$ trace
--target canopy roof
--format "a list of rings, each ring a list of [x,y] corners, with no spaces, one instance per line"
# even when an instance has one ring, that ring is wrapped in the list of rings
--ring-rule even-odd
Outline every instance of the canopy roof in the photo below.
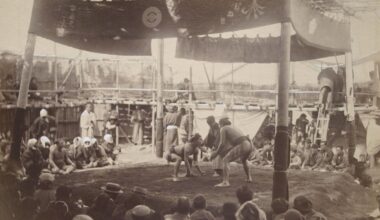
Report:
[[[129,55],[149,55],[147,48],[150,39],[155,38],[196,35],[238,30],[262,26],[287,21],[291,21],[298,36],[307,44],[318,48],[336,52],[350,51],[350,31],[348,22],[332,19],[313,9],[309,1],[297,0],[286,1],[270,0],[175,0],[102,1],[92,0],[85,1],[75,0],[35,0],[30,27],[30,32],[51,40],[74,47],[95,52]],[[290,11],[289,17],[284,16],[285,8]]]

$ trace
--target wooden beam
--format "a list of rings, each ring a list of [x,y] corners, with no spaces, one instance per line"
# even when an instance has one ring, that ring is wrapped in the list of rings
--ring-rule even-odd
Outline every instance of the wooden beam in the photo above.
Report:
[[[159,51],[158,60],[158,64],[157,95],[157,113],[156,126],[157,124],[156,133],[156,156],[162,158],[163,156],[164,149],[164,145],[163,140],[164,140],[163,135],[164,134],[163,121],[164,114],[163,113],[163,90],[164,68],[164,39],[160,39],[158,47]]]

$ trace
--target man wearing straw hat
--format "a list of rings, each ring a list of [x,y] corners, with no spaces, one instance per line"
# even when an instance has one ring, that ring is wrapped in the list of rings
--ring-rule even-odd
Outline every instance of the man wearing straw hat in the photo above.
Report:
[[[250,155],[253,151],[253,146],[249,138],[246,136],[239,130],[231,126],[231,123],[227,117],[220,118],[219,124],[221,128],[220,133],[220,139],[219,144],[216,150],[211,155],[211,160],[215,159],[219,155],[221,156],[223,165],[223,179],[222,183],[215,185],[215,187],[226,187],[230,186],[229,179],[229,169],[230,171],[229,163],[234,161],[240,159],[243,165],[247,178],[247,182],[252,182],[252,179],[247,161]]]

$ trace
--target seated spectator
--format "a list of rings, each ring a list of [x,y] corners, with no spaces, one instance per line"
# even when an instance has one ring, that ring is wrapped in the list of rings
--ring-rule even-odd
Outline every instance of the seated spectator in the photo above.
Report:
[[[295,209],[289,209],[284,215],[284,220],[305,220],[304,216],[297,210]]]
[[[116,159],[116,153],[115,155],[114,150],[115,146],[113,138],[111,134],[106,134],[103,139],[104,139],[102,146],[105,150],[108,157],[112,159],[112,161],[115,161]]]
[[[321,170],[325,171],[327,170],[331,170],[331,163],[334,155],[330,147],[328,147],[325,143],[321,148],[319,152],[319,154],[317,162],[312,168],[312,170]]]
[[[297,196],[294,200],[293,205],[294,203],[294,209],[295,209],[301,213],[305,218],[305,220],[312,220],[316,219],[323,220],[327,220],[327,218],[321,213],[314,210],[313,211],[313,206],[311,201],[310,200],[303,196]]]
[[[8,74],[5,78],[4,82],[1,87],[2,89],[7,90],[14,90],[16,89],[16,85],[13,79],[12,75]],[[2,92],[2,94],[5,99],[5,101],[11,103],[11,102],[15,102],[17,99],[17,93],[15,92],[5,91],[7,92]]]
[[[27,197],[22,199],[21,199],[17,209],[17,212],[15,212],[15,220],[27,220],[25,219],[31,220],[35,220],[39,212],[39,201],[31,197]]]
[[[251,219],[266,220],[266,216],[265,212],[256,205],[253,201],[253,191],[251,190],[246,186],[242,186],[237,189],[236,194],[237,197],[240,204],[240,206],[236,213],[236,219],[239,220],[247,220]]]
[[[88,168],[101,167],[106,166],[110,164],[110,161],[109,161],[106,153],[103,147],[96,142],[98,141],[94,138],[91,139],[91,144],[90,146],[86,145],[88,153],[90,157],[90,163],[85,167]]]
[[[36,77],[32,77],[29,85],[29,90],[32,91],[37,91],[38,89],[38,84],[37,79]],[[30,100],[35,101],[39,101],[43,100],[43,99],[40,93],[38,92],[29,92],[29,96]]]
[[[195,211],[190,215],[190,219],[193,220],[213,220],[215,219],[211,212],[207,211],[206,208],[206,200],[204,196],[200,194],[198,195],[196,195],[193,200],[193,208]]]
[[[310,149],[307,149],[305,146],[304,157],[305,158],[302,165],[302,169],[309,168],[310,168],[314,167],[317,163],[319,159],[320,155],[319,156],[318,146],[317,144],[313,144]]]
[[[40,207],[41,211],[46,211],[48,207],[49,203],[55,200],[55,191],[53,187],[54,181],[55,180],[54,175],[53,175],[49,173],[42,173],[39,178],[39,187],[34,194],[34,198],[38,200],[40,204]]]
[[[235,203],[231,202],[227,202],[223,204],[222,211],[222,217],[217,218],[217,220],[236,220],[235,213],[236,213],[238,209],[238,205]]]
[[[380,219],[380,195],[378,195],[377,194],[376,199],[378,206],[375,210],[370,213],[369,216],[375,219]]]
[[[88,144],[90,144],[90,138],[83,138],[83,142],[81,137],[76,137],[75,139],[74,137],[73,143],[74,144],[70,145],[69,155],[72,161],[75,163],[76,167],[76,168],[80,169],[84,168],[87,164],[87,161],[89,161],[89,156],[85,146],[83,143],[84,141]]]
[[[103,191],[105,193],[110,196],[110,197],[113,202],[113,206],[115,206],[115,204],[119,204],[122,203],[122,195],[123,191],[120,185],[116,183],[114,183],[108,182],[110,183],[106,183],[106,185],[101,187],[101,188]],[[116,207],[112,207],[113,209]]]
[[[291,169],[300,169],[302,164],[302,161],[300,155],[299,157],[299,153],[296,149],[292,149],[294,150],[291,150],[290,158],[290,162],[289,167]]]
[[[338,146],[336,149],[336,153],[333,157],[332,162],[332,166],[334,169],[344,171],[348,166],[348,159],[347,155],[344,154],[344,151],[343,146]]]
[[[186,197],[181,197],[179,198],[178,198],[174,214],[165,215],[164,218],[166,220],[190,220],[190,215],[189,217],[190,211],[190,202],[188,198]]]
[[[272,220],[283,220],[285,215],[285,211],[286,213],[289,208],[289,204],[288,201],[282,198],[278,198],[278,199],[273,200],[271,204],[272,212],[273,210],[272,216]]]
[[[37,186],[39,176],[41,173],[42,168],[43,170],[43,159],[41,151],[37,148],[37,140],[33,138],[34,139],[29,139],[27,144],[27,148],[23,153],[21,159],[23,165],[26,171],[26,175],[34,181]]]
[[[114,204],[110,196],[105,193],[103,193],[96,197],[94,204],[90,208],[87,213],[89,216],[95,220],[109,220],[112,215]]]
[[[135,207],[129,212],[126,212],[124,218],[124,220],[160,220],[163,218],[158,215],[157,215],[155,211],[149,208],[148,206],[144,205],[139,205]]]
[[[70,220],[72,219],[72,215],[67,204],[63,201],[54,201],[49,204],[48,208],[45,212],[41,212],[36,218],[36,220]]]
[[[75,165],[71,160],[68,155],[67,151],[65,148],[66,142],[62,139],[56,143],[56,145],[51,146],[49,157],[49,162],[51,166],[51,169],[52,173],[65,175],[70,173],[74,171],[75,169]]]
[[[123,220],[125,215],[127,215],[127,212],[131,212],[131,211],[135,206],[142,205],[147,205],[146,202],[147,195],[149,194],[148,190],[144,188],[135,186],[132,190],[132,194],[122,202],[120,202],[117,204],[115,209],[112,215],[112,219],[115,220]]]

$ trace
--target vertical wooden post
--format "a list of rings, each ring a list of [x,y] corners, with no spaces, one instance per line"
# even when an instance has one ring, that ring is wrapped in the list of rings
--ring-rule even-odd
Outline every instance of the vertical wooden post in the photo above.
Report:
[[[53,72],[54,70],[54,84],[55,96],[55,100],[57,104],[58,102],[58,92],[57,94],[58,88],[58,76],[57,59],[57,52],[56,43],[53,43],[54,57]]]
[[[216,90],[215,79],[215,75],[214,77],[215,73],[215,65],[216,64],[212,63],[212,89],[215,90]],[[217,97],[217,93],[215,92],[213,92],[213,101],[216,101]]]
[[[116,84],[117,92],[117,96],[116,111],[119,116],[119,106],[120,92],[119,75],[119,62],[121,61],[117,60],[116,63],[115,67],[116,77]],[[119,146],[119,126],[116,126],[116,135],[115,133],[116,137],[116,146]]]
[[[354,100],[354,81],[352,62],[352,56],[351,52],[346,52],[345,55],[346,75],[345,73],[346,81],[345,79],[346,85],[346,97],[347,119],[347,143],[349,148],[348,149],[349,163],[352,164],[354,163],[354,155],[356,144],[356,136],[355,121]]]
[[[193,89],[192,71],[192,66],[190,66],[189,73],[189,91],[189,101],[188,105],[189,123],[189,128],[188,139],[190,139],[192,135],[193,131],[193,117],[191,113],[193,104],[193,95],[192,97]]]
[[[163,156],[164,146],[163,139],[164,141],[163,135],[164,131],[163,124],[163,116],[164,118],[163,109],[163,89],[164,67],[164,39],[160,39],[159,42],[158,68],[157,92],[157,116],[156,123],[157,127],[156,132],[156,156],[162,158]]]
[[[24,55],[24,61],[21,76],[19,94],[17,102],[17,106],[15,116],[13,127],[12,136],[12,143],[10,153],[10,160],[16,163],[14,167],[9,167],[10,170],[16,171],[21,169],[20,158],[21,143],[24,131],[26,113],[26,109],[28,98],[29,85],[31,78],[33,66],[33,59],[36,40],[36,35],[29,33],[27,37],[27,40]]]
[[[156,142],[156,121],[156,113],[157,109],[156,104],[157,106],[156,95],[156,77],[157,71],[155,70],[153,71],[152,72],[152,90],[153,88],[152,95],[152,132],[152,139],[151,137],[152,145],[152,153],[154,153],[156,152],[156,148],[154,147]]]
[[[235,96],[234,87],[235,89],[234,80],[234,65],[232,62],[231,78],[231,95],[232,95],[231,99],[231,103],[232,117],[232,126],[235,126],[235,110],[233,108],[235,104]]]
[[[288,109],[289,89],[290,55],[291,23],[288,21],[281,23],[281,39],[280,58],[278,82],[277,117],[277,124],[274,151],[274,164],[273,187],[272,199],[280,198],[289,199],[288,187],[287,172],[289,157],[289,147],[288,124]],[[286,16],[289,16],[289,0],[287,0],[284,9]]]

